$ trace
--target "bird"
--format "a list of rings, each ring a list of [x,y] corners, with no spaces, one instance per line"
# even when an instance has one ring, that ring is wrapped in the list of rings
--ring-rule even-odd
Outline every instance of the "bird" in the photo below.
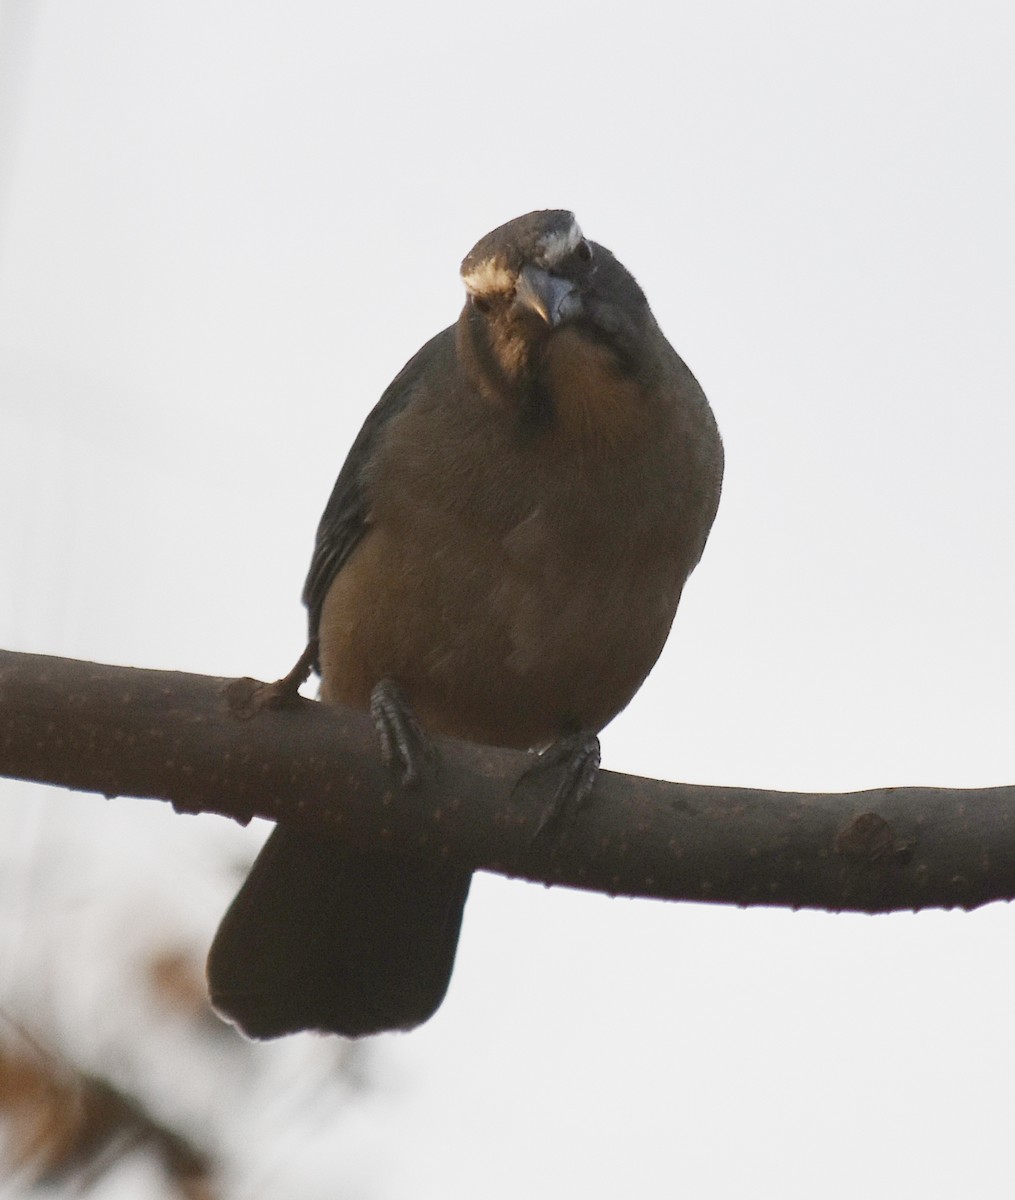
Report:
[[[428,341],[406,364],[369,413],[344,462],[319,524],[304,593],[323,702],[370,711],[408,791],[423,768],[431,734],[534,751],[565,772],[558,795],[587,800],[599,761],[598,733],[634,696],[663,649],[687,578],[701,556],[719,504],[724,450],[712,411],[695,377],[665,338],[635,277],[603,246],[586,238],[572,212],[553,208],[516,217],[481,238],[460,264],[466,299],[457,321]],[[307,1029],[355,1037],[416,1027],[438,1010],[450,982],[471,873],[461,865],[347,846],[332,834],[279,823],[269,838],[215,935],[207,966],[213,1005],[251,1038],[271,1038]]]

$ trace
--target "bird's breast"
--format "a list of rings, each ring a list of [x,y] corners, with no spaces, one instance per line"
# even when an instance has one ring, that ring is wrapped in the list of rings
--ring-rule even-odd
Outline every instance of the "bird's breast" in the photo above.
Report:
[[[320,632],[325,697],[364,708],[374,683],[386,677],[400,682],[425,725],[438,731],[496,745],[540,745],[575,727],[599,729],[627,704],[662,650],[685,581],[700,555],[715,510],[722,459],[710,412],[694,381],[668,395],[618,371],[607,350],[564,330],[545,362],[554,421],[535,432],[467,387],[422,397],[391,422],[369,472],[369,530],[337,575],[324,602]]]

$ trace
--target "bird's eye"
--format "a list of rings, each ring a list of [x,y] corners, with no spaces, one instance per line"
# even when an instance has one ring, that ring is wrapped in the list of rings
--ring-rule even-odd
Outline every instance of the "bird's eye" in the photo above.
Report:
[[[587,240],[583,238],[578,244],[575,251],[576,256],[582,261],[588,263],[593,257],[592,249]]]

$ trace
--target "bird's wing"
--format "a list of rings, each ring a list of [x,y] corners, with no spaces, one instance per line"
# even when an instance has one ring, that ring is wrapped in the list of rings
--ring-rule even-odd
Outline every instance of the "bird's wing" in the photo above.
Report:
[[[454,327],[450,327],[427,342],[399,372],[368,416],[354,442],[339,474],[318,526],[314,550],[302,597],[308,610],[309,638],[316,639],[323,603],[332,582],[368,529],[370,521],[369,507],[364,487],[364,475],[373,457],[377,442],[388,422],[409,404],[421,380],[453,346]]]

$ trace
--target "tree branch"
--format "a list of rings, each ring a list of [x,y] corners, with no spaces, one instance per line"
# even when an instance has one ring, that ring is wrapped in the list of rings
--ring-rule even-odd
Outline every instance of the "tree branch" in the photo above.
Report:
[[[244,822],[257,816],[332,829],[353,844],[445,859],[530,880],[630,896],[872,912],[933,907],[970,907],[1015,896],[1015,787],[968,790],[898,787],[843,794],[810,794],[670,783],[602,771],[589,801],[564,828],[533,840],[554,782],[537,777],[515,787],[531,756],[439,738],[436,777],[403,791],[381,763],[369,716],[296,697],[276,708],[280,693],[255,682],[110,666],[0,650],[0,774],[85,791],[169,800],[179,812],[215,812]]]

